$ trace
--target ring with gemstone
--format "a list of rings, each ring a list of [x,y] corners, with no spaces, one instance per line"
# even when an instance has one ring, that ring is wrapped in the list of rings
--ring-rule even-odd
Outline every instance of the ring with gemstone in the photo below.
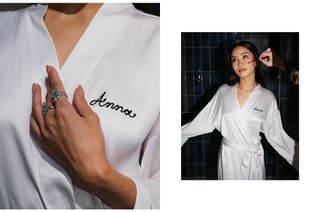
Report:
[[[43,102],[42,105],[42,111],[41,109],[43,117],[45,118],[47,114],[47,113],[50,109],[54,109],[56,108],[52,105],[47,105],[46,102]]]
[[[59,100],[61,96],[65,96],[68,97],[66,93],[64,92],[59,91],[55,89],[53,89],[51,93],[51,98],[52,104],[56,104],[54,103]]]

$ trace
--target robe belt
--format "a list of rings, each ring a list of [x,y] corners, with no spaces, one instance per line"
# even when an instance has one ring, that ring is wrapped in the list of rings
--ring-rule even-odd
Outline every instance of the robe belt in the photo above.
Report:
[[[257,169],[261,166],[260,162],[259,157],[263,156],[259,151],[261,147],[261,143],[260,140],[257,144],[253,145],[244,145],[234,144],[224,137],[222,141],[225,146],[226,146],[230,148],[239,150],[243,152],[242,160],[240,170],[242,175],[243,175],[248,179],[255,179],[255,176],[258,171]]]

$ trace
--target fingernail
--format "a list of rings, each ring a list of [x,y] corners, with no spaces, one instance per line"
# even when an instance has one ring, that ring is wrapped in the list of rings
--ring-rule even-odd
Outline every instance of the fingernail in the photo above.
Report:
[[[272,49],[269,48],[266,50],[270,51]]]
[[[36,90],[38,86],[38,84],[34,83],[33,83],[32,87],[32,91],[33,95]]]
[[[80,95],[84,96],[84,91],[81,85],[79,85],[78,88],[77,88]]]
[[[51,70],[51,66],[47,65],[46,64],[46,69],[47,73]]]

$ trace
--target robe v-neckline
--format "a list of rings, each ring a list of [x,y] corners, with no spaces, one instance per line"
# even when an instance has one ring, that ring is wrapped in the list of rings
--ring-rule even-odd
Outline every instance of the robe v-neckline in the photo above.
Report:
[[[237,82],[234,86],[233,91],[234,95],[234,99],[236,103],[238,108],[241,110],[243,110],[247,105],[250,101],[252,97],[255,92],[261,85],[258,82],[255,87],[252,91],[251,91],[249,95],[242,105],[242,107],[240,104],[237,97],[237,90],[238,84]]]
[[[48,9],[48,5],[45,5],[42,11],[41,16],[41,22],[42,26],[46,32],[48,38],[50,42],[50,46],[49,48],[53,55],[54,53],[54,58],[55,64],[47,64],[50,65],[54,65],[54,67],[58,70],[56,71],[62,72],[62,70],[66,69],[66,68],[79,48],[81,49],[82,44],[83,45],[84,41],[94,26],[94,24],[96,20],[99,16],[105,5],[104,3],[96,12],[96,14],[95,14],[75,45],[72,49],[62,65],[59,62],[58,53],[57,55],[57,50],[52,37],[45,23],[44,18],[45,15]]]

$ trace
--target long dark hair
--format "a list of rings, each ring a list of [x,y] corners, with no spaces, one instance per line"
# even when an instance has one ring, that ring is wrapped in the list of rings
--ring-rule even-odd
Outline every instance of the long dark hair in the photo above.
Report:
[[[239,41],[241,42],[234,43],[229,49],[227,53],[227,66],[228,64],[227,73],[227,82],[229,85],[233,85],[238,82],[239,82],[240,78],[237,76],[232,67],[232,55],[231,55],[234,48],[241,46],[247,49],[254,54],[254,59],[256,59],[255,78],[256,82],[260,84],[262,86],[264,86],[264,83],[263,76],[260,70],[260,61],[258,60],[259,56],[260,55],[258,50],[251,42],[245,41]]]

